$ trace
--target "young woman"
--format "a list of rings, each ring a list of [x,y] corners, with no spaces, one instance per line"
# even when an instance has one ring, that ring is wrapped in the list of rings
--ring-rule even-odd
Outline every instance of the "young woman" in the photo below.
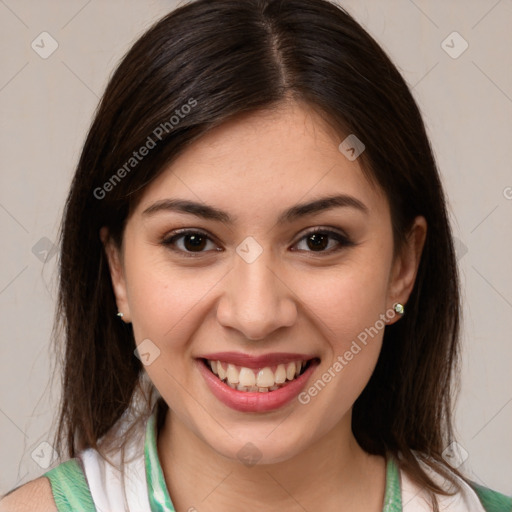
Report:
[[[109,83],[84,146],[67,202],[61,238],[60,309],[66,337],[63,395],[56,447],[66,446],[69,459],[10,494],[1,503],[2,510],[231,512],[236,510],[295,511],[511,511],[512,499],[471,482],[442,457],[454,439],[451,420],[458,355],[459,291],[455,257],[442,187],[420,114],[402,77],[376,42],[342,8],[323,0],[199,0],[176,9],[150,29],[126,55]]]

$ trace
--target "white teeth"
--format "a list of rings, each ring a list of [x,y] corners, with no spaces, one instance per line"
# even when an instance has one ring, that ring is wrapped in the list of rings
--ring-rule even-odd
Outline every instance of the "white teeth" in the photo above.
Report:
[[[217,361],[217,373],[221,381],[225,379],[227,375],[225,370],[222,365],[220,361]]]
[[[286,370],[285,365],[281,364],[277,367],[275,375],[275,383],[277,384],[281,384],[285,382],[286,380]]]
[[[286,375],[288,380],[292,380],[295,377],[296,367],[295,363],[292,362],[288,364],[286,368]]]
[[[258,387],[263,388],[268,388],[274,385],[274,374],[268,366],[258,371],[257,380],[256,382]]]
[[[239,373],[235,366],[231,364],[228,364],[227,369],[227,376],[228,382],[235,384],[239,383]],[[244,382],[243,385],[247,385]]]
[[[239,374],[239,380],[240,384],[241,384],[248,387],[254,386],[256,383],[256,377],[254,373],[251,369],[243,367],[242,367]],[[230,380],[229,375],[229,370],[228,373],[228,380]]]
[[[208,360],[208,364],[214,374],[218,375],[219,379],[227,384],[232,388],[242,391],[257,392],[265,392],[277,390],[288,381],[292,381],[299,376],[302,370],[306,365],[306,361],[291,362],[287,364],[278,364],[274,373],[270,367],[261,368],[257,370],[244,367],[238,367],[234,364],[217,361]]]

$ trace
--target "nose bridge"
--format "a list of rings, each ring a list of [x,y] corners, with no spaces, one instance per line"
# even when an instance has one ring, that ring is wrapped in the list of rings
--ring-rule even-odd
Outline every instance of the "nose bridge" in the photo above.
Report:
[[[218,320],[223,326],[237,329],[248,339],[254,340],[268,337],[272,332],[281,327],[294,325],[297,313],[291,292],[280,277],[278,267],[275,263],[271,249],[265,249],[253,239],[249,237],[238,246],[233,269],[227,282],[227,287],[220,302],[217,313]]]

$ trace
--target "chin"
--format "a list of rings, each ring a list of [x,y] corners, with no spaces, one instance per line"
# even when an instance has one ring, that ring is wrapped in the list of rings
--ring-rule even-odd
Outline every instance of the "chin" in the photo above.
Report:
[[[216,439],[205,439],[212,449],[222,456],[247,466],[275,464],[289,460],[308,448],[312,440],[298,432],[294,436],[285,430],[278,428],[274,425],[269,428],[248,429],[238,429],[238,431],[228,430],[233,437],[226,434],[222,440]]]

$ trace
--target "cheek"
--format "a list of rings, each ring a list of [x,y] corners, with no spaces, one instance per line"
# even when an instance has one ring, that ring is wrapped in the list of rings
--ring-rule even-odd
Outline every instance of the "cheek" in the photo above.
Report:
[[[322,275],[302,274],[303,302],[313,314],[310,317],[323,338],[324,357],[317,376],[311,387],[304,390],[301,403],[308,404],[315,410],[327,411],[326,425],[332,426],[349,409],[365,387],[373,372],[380,353],[385,326],[386,301],[390,259],[383,253],[381,258],[374,256],[378,253],[372,251],[373,258],[365,258],[362,253],[357,258]]]
[[[388,288],[389,269],[388,262],[375,258],[367,260],[361,256],[336,267],[319,271],[297,273],[293,280],[288,280],[302,303],[306,306],[305,313],[309,310],[314,315],[309,315],[311,319],[315,321],[333,347],[340,350],[362,331],[375,324],[381,314],[385,313]]]
[[[131,264],[126,266],[129,285],[129,299],[132,322],[136,344],[139,345],[149,339],[154,345],[148,345],[157,355],[145,368],[151,380],[169,405],[184,422],[188,423],[189,419],[184,413],[190,406],[188,393],[183,393],[183,389],[193,389],[197,382],[197,377],[186,362],[190,360],[194,347],[193,340],[198,337],[197,332],[204,323],[207,311],[211,306],[210,299],[215,292],[215,287],[226,271],[178,267],[172,265],[163,259],[145,258],[141,257],[132,259]]]
[[[202,308],[202,301],[207,301],[208,292],[212,292],[216,284],[223,274],[216,271],[208,271],[195,268],[173,267],[169,262],[147,259],[138,265],[134,260],[133,270],[128,277],[129,286],[128,293],[136,341],[142,338],[153,337],[157,343],[175,348],[186,343],[191,335],[190,331],[194,326],[194,322],[199,322],[198,313]]]

